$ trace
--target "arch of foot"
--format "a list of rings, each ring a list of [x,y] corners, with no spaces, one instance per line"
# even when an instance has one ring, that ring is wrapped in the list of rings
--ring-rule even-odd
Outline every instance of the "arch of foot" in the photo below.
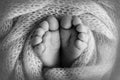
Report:
[[[33,26],[31,26],[33,23],[42,18],[47,16],[48,15],[53,15],[58,16],[66,14],[75,15],[81,15],[78,17],[80,17],[84,24],[88,24],[86,26],[90,27],[93,31],[96,31],[96,33],[104,34],[108,39],[106,40],[113,40],[116,38],[114,34],[110,32],[114,32],[115,28],[114,29],[114,25],[109,17],[105,11],[99,6],[95,3],[90,2],[88,5],[89,2],[79,2],[79,4],[75,4],[78,6],[72,6],[72,7],[69,5],[65,7],[64,7],[65,5],[66,4],[57,6],[58,5],[48,5],[48,6],[36,11],[32,13],[26,14],[20,17],[12,31],[7,36],[4,40],[5,41],[1,44],[4,48],[2,49],[7,49],[3,46],[11,44],[14,46],[17,44],[13,44],[17,41],[16,40],[18,41],[17,45],[19,44],[23,44],[23,42],[21,43],[19,42],[21,38],[22,37],[26,35],[32,28],[33,30]],[[114,45],[111,44],[107,45],[106,44],[104,45],[98,44],[101,46],[95,46],[101,49],[99,49],[102,57],[102,63],[99,63],[102,65],[98,65],[84,66],[79,67],[81,62],[80,63],[81,59],[80,57],[71,68],[56,68],[48,69],[44,75],[44,77],[48,80],[54,80],[52,79],[59,80],[77,80],[85,78],[86,79],[94,77],[100,77],[110,69],[110,67],[107,67],[112,65],[107,62],[111,62],[112,63],[113,58],[112,56],[116,55],[111,53],[112,52],[114,53],[113,47],[117,48],[116,47],[114,43],[116,42],[113,42]],[[36,57],[32,51],[30,46],[28,42],[25,47],[26,47],[24,53],[24,57],[23,61],[25,65],[24,66],[26,71],[25,71],[27,76],[31,78],[28,79],[42,79],[37,75],[41,75],[41,64],[42,64],[38,57]],[[0,70],[3,69],[7,69],[4,71],[4,74],[9,76],[14,69],[14,63],[11,67],[9,63],[8,66],[3,67],[5,68],[0,68]],[[15,63],[16,59],[17,59],[20,53],[21,52],[16,51],[17,53],[14,58],[8,58],[8,62],[9,60],[13,60],[11,62]],[[6,57],[5,53],[9,53],[11,52],[7,52],[3,51],[2,55],[4,55],[4,60],[0,60],[1,61],[5,62],[7,57],[9,57],[9,55]],[[18,72],[17,78],[23,77],[22,74],[19,77],[19,72],[22,72],[20,68],[20,71],[18,70],[15,71]],[[86,59],[86,63],[93,59],[89,57],[87,58]],[[13,51],[11,53],[14,53],[13,49],[8,46],[8,50],[9,50]],[[106,41],[101,39],[105,37],[100,37],[100,41],[104,41],[102,42]],[[18,62],[18,65],[16,64],[18,67],[20,64],[20,67],[23,65]],[[107,29],[105,25],[105,24],[102,23],[102,19],[107,26]],[[85,13],[91,13],[91,14],[83,14]],[[92,55],[93,58],[96,55]],[[0,65],[6,65],[4,63]],[[2,80],[5,80],[5,78],[2,78]],[[23,49],[21,48],[20,48],[19,51]],[[97,18],[95,17],[99,17],[99,19]],[[106,54],[106,52],[108,53],[110,54]],[[85,3],[84,4],[84,5],[81,4]],[[95,39],[93,38],[92,38],[93,40]],[[22,40],[25,41],[25,40],[26,39]],[[110,56],[109,57],[105,57],[108,56]],[[69,11],[66,10],[68,9]],[[100,29],[101,31],[98,30]],[[104,49],[104,52],[101,51],[103,51]],[[96,15],[94,16],[92,15]],[[94,27],[93,25],[94,23]],[[11,55],[13,54],[9,54]],[[91,56],[90,54],[89,56]],[[37,67],[36,65],[37,63]],[[96,72],[97,70],[97,74]],[[7,76],[6,78],[8,78]],[[81,5],[83,6],[80,6]],[[98,28],[95,28],[96,27]],[[111,35],[108,35],[109,34]],[[99,40],[99,37],[98,38]],[[28,41],[29,43],[29,40]],[[5,43],[6,42],[8,43]],[[23,45],[22,46],[23,48]],[[14,48],[15,50],[15,47]],[[113,51],[110,51],[111,50]],[[8,72],[10,73],[7,73]],[[23,73],[24,75],[24,72]]]

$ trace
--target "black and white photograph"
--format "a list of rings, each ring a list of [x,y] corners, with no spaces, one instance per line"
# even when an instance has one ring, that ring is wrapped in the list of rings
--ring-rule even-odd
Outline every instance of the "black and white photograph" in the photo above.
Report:
[[[0,0],[0,80],[120,80],[120,0]]]

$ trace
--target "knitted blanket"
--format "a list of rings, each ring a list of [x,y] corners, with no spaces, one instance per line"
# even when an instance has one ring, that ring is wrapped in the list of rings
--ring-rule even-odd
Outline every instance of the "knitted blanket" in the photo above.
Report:
[[[114,33],[116,33],[115,27],[110,18],[104,9],[96,3],[91,1],[85,1],[83,0],[82,2],[79,0],[75,2],[74,1],[74,0],[66,0],[62,2],[62,0],[57,0],[53,2],[50,0],[50,2],[46,2],[46,4],[41,5],[39,9],[35,11],[31,11],[30,13],[26,13],[22,15],[16,16],[12,18],[8,19],[3,22],[1,22],[0,31],[0,80],[84,80],[82,79],[89,80],[93,80],[93,78],[96,80],[100,79],[105,73],[111,69],[111,64],[109,64],[107,60],[110,60],[114,57],[103,57],[102,60],[106,59],[106,60],[102,62],[101,61],[102,65],[98,65],[99,61],[97,59],[103,49],[103,48],[107,51],[111,52],[110,47],[105,45],[102,45],[103,40],[99,38],[100,43],[97,44],[97,46],[91,47],[88,51],[84,53],[68,68],[63,68],[59,67],[55,68],[44,68],[42,63],[38,56],[36,55],[32,49],[30,42],[30,38],[34,30],[37,28],[36,25],[45,19],[47,16],[52,15],[56,16],[59,19],[62,15],[66,15],[68,14],[73,16],[76,15],[83,21],[83,23],[90,27],[91,30],[99,34],[95,34],[97,35],[101,34],[105,36],[105,39],[109,41],[110,40],[111,42],[116,40]],[[105,55],[105,51],[101,53]],[[96,49],[99,48],[99,50]]]

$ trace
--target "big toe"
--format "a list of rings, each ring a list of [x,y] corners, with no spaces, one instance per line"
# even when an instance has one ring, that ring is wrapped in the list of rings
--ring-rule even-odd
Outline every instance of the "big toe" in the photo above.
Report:
[[[49,16],[47,19],[47,20],[49,24],[49,28],[51,31],[58,30],[59,26],[58,20],[53,16]]]

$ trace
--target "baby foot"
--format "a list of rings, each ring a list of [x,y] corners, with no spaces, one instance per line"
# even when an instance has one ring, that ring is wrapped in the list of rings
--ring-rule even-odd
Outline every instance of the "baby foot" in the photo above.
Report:
[[[62,66],[66,67],[70,67],[75,60],[83,53],[88,46],[89,39],[90,35],[89,37],[89,31],[88,27],[87,27],[84,25],[82,23],[80,19],[81,18],[75,17],[74,17],[67,15],[69,16],[64,16],[61,21],[61,27],[62,27],[60,31],[61,38],[62,50]]]
[[[40,23],[40,27],[37,29],[33,35],[33,37],[31,41],[31,43],[33,47],[34,52],[38,55],[43,63],[43,65],[49,67],[53,67],[54,65],[54,67],[58,65],[59,61],[59,54],[60,42],[60,38],[58,29],[59,27],[58,22],[56,18],[52,16],[50,16],[47,18],[48,19]]]

